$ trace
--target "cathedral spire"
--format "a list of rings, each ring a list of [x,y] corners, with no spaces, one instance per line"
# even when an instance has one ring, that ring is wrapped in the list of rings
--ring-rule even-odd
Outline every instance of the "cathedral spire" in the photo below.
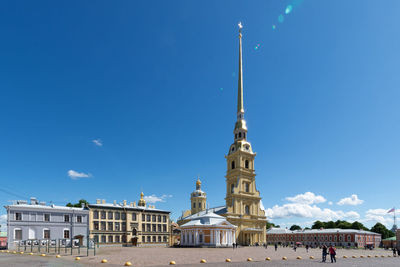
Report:
[[[238,80],[238,95],[237,112],[238,120],[241,119],[243,119],[244,112],[243,99],[243,86],[242,67],[242,35],[241,31],[243,27],[240,21],[238,25],[239,27],[239,61]]]

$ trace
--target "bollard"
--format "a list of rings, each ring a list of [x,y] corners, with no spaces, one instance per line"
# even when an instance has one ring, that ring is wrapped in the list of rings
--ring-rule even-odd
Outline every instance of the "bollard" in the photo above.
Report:
[[[383,255],[381,255],[381,257],[386,257]]]
[[[129,262],[125,262],[124,266],[131,266],[132,264],[132,263],[128,261]]]
[[[376,255],[375,255],[376,258],[380,256]]]
[[[231,262],[231,259],[228,258],[224,261],[227,262]]]
[[[80,257],[75,257],[75,260],[80,260]]]
[[[44,254],[42,254],[39,256],[45,257],[47,255],[43,253]]]
[[[308,258],[313,259],[314,259],[314,256],[311,256]]]
[[[345,256],[344,254],[343,258],[347,258],[346,254]]]
[[[20,252],[18,253],[20,254],[24,254],[24,252],[22,251]]]
[[[11,253],[15,254],[18,252],[14,251]]]
[[[172,265],[176,265],[176,262],[174,261],[170,261],[170,263],[168,264]]]
[[[29,255],[33,255],[33,253],[31,252],[29,253],[27,254]]]
[[[60,258],[61,256],[60,255],[56,255],[56,258]]]
[[[103,259],[102,258],[101,263],[107,263],[108,262],[107,259]]]
[[[354,256],[353,254],[352,258],[356,258],[355,254]]]
[[[366,256],[369,258],[371,258],[371,255]]]
[[[364,258],[363,254],[362,256],[361,254],[360,258]]]
[[[301,260],[303,258],[301,256],[297,256],[296,259]]]
[[[254,260],[251,258],[247,258],[247,262],[248,260],[249,262]]]
[[[270,257],[268,257],[264,260],[269,261],[271,260]]]
[[[206,260],[205,259],[201,259],[200,262],[201,263],[206,263]]]
[[[287,260],[287,257],[282,257],[282,260]]]

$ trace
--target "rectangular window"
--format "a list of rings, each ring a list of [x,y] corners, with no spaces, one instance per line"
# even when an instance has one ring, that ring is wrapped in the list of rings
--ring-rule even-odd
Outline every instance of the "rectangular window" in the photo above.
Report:
[[[146,231],[145,226],[147,225],[143,224],[142,225],[142,231],[145,232]]]
[[[113,231],[113,222],[108,222],[108,231]]]
[[[163,242],[167,242],[167,237],[165,236],[163,236]]]
[[[137,220],[136,215],[136,213],[132,213],[132,221],[136,221]]]
[[[158,224],[157,228],[158,232],[161,232],[161,224]]]
[[[121,220],[126,220],[126,213],[124,212],[122,213],[121,214]]]
[[[151,236],[147,236],[147,242],[151,242]]]
[[[70,216],[68,215],[64,215],[64,222],[69,222],[70,220]]]
[[[108,241],[109,243],[113,243],[113,236],[109,235],[111,236],[108,236]]]
[[[118,243],[120,242],[120,236],[116,235],[118,236],[115,236],[115,242]]]
[[[155,232],[156,232],[156,224],[153,224],[152,227],[152,231]]]
[[[167,232],[167,225],[164,224],[163,227],[163,232]]]
[[[98,235],[94,235],[94,242],[96,243],[100,242],[99,241]]]
[[[147,224],[147,228],[146,226],[147,229],[147,232],[151,232],[151,224]]]
[[[108,219],[113,219],[113,212],[108,212]]]
[[[101,230],[104,231],[106,230],[106,222],[102,221],[101,224]]]
[[[70,238],[69,230],[64,230],[64,234],[63,235],[65,239],[66,237],[66,239]]]
[[[152,239],[155,244],[156,241],[156,236],[152,236],[154,237]]]
[[[50,230],[46,229],[43,231],[43,238],[46,239],[50,239]]]
[[[122,222],[122,231],[126,231],[126,222]]]
[[[101,219],[106,219],[106,212],[105,211],[101,211]]]
[[[151,215],[147,215],[147,221],[150,222],[151,220]]]
[[[163,222],[167,222],[167,218],[164,214],[163,218]]]
[[[156,222],[156,216],[154,215],[152,215],[152,221],[155,222]]]
[[[121,223],[117,222],[115,224],[115,229],[116,231],[120,231],[120,224]]]
[[[101,236],[101,241],[102,243],[106,243],[106,236],[104,235]]]
[[[99,219],[99,212],[98,211],[94,211],[93,214],[93,219]]]
[[[115,220],[120,220],[120,213],[119,212],[115,212]]]
[[[142,221],[145,221],[145,216],[146,218],[145,214],[142,214]]]
[[[83,216],[79,215],[77,217],[77,223],[82,223],[82,217]]]
[[[250,183],[249,185],[249,183],[245,183],[245,192],[249,192]]]
[[[141,242],[145,243],[146,241],[146,236],[142,236],[142,240],[144,240]]]
[[[161,242],[161,236],[158,236],[158,242]]]
[[[22,220],[22,213],[15,213],[15,220],[20,221]]]
[[[99,230],[99,222],[98,221],[94,221],[93,224],[94,231],[95,230]]]
[[[15,229],[14,232],[14,240],[22,240],[22,230],[20,229]]]
[[[44,221],[46,222],[50,222],[50,214],[44,214]]]
[[[31,213],[30,216],[30,221],[36,221],[36,213]]]

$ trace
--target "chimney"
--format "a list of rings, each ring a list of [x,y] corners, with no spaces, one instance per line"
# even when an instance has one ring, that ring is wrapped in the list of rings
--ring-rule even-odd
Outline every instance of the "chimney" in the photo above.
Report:
[[[100,199],[96,199],[96,204],[101,204],[101,200]]]
[[[127,205],[127,201],[125,200],[123,200],[123,206],[126,206]]]
[[[30,200],[30,204],[32,205],[36,205],[38,201],[37,200],[35,197],[31,197]]]
[[[102,199],[102,204],[106,204],[106,203],[105,199]]]

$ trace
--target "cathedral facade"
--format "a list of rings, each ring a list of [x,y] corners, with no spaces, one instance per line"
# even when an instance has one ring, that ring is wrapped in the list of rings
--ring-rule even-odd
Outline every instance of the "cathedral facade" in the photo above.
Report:
[[[239,60],[238,83],[237,118],[233,132],[234,140],[229,149],[228,153],[225,157],[227,161],[225,206],[209,209],[214,213],[225,217],[228,222],[236,226],[235,243],[242,245],[249,245],[262,244],[266,242],[266,219],[265,212],[261,207],[261,199],[260,192],[256,190],[254,161],[257,154],[253,152],[251,144],[247,139],[247,128],[244,116],[243,91],[242,54],[242,40],[241,25],[239,25]],[[177,223],[181,225],[207,213],[206,204],[206,194],[200,188],[201,183],[199,179],[196,183],[196,189],[191,195],[191,210],[183,213]]]

